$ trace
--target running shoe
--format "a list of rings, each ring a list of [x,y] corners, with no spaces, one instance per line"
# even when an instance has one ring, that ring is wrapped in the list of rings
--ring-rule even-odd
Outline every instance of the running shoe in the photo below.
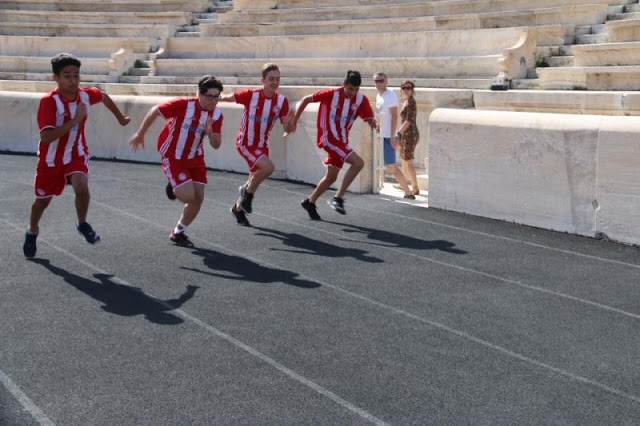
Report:
[[[333,197],[332,199],[328,201],[329,206],[337,212],[343,215],[347,214],[346,213],[344,206],[344,200],[343,198]]]
[[[239,225],[246,226],[250,226],[250,224],[247,218],[246,217],[245,212],[241,210],[237,210],[236,205],[234,204],[231,209],[232,214],[233,214],[237,221],[238,226]]]
[[[97,243],[101,239],[100,235],[96,233],[92,227],[87,221],[81,224],[77,224],[76,228],[85,238],[88,243],[93,244]]]
[[[239,189],[241,199],[240,201],[240,205],[243,211],[248,214],[252,214],[252,202],[254,194],[247,191],[246,185],[241,185]]]
[[[170,240],[180,247],[186,247],[190,248],[194,247],[194,245],[189,239],[184,232],[177,233],[177,234],[172,231],[170,236]]]
[[[23,246],[23,253],[27,258],[31,258],[35,256],[37,248],[36,241],[38,234],[31,234],[27,231],[25,234],[25,240]]]
[[[173,191],[173,188],[170,183],[167,183],[166,188],[166,194],[169,200],[175,200],[176,198],[176,196]]]
[[[301,202],[301,206],[306,210],[311,220],[321,220],[320,216],[317,212],[317,208],[315,203],[310,202],[308,198]]]

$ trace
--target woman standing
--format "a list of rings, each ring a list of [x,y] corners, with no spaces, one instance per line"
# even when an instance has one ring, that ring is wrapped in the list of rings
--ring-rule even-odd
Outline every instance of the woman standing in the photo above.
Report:
[[[419,190],[416,174],[413,163],[414,157],[414,152],[419,139],[419,131],[416,123],[417,115],[417,109],[415,100],[413,96],[415,86],[412,81],[406,80],[401,85],[402,97],[405,101],[400,112],[402,124],[398,130],[399,147],[400,147],[399,153],[405,173],[412,186],[412,193],[418,196]]]

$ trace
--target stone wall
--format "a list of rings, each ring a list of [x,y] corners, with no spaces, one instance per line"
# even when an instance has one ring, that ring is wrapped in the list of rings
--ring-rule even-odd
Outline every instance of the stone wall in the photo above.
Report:
[[[640,244],[640,142],[640,121],[633,117],[621,117],[470,110],[436,109],[431,115],[429,123],[430,156],[429,161],[429,206],[592,237],[605,237],[625,243]]]

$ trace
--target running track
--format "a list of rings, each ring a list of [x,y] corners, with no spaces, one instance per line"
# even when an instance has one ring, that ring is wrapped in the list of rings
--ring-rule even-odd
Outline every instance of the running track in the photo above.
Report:
[[[0,425],[8,425],[401,425],[637,425],[640,418],[640,260],[638,248],[426,208],[388,196],[348,194],[346,217],[329,210],[326,194],[318,205],[324,222],[311,222],[298,204],[312,187],[287,181],[267,180],[255,197],[251,228],[238,227],[228,210],[245,175],[211,171],[201,214],[188,230],[196,249],[174,247],[167,239],[182,207],[164,196],[165,181],[159,165],[94,161],[92,165],[90,221],[104,238],[97,246],[89,246],[75,230],[72,190],[55,199],[42,219],[37,258],[27,261],[20,251],[32,196],[35,156],[0,155]]]

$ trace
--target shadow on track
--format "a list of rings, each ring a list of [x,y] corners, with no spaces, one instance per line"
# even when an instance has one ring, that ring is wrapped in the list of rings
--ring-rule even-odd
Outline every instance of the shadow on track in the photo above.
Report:
[[[290,233],[266,228],[256,227],[252,228],[261,231],[255,234],[261,236],[267,236],[281,240],[282,244],[301,250],[293,250],[272,248],[271,250],[298,253],[303,253],[334,258],[345,257],[352,257],[358,260],[371,263],[381,263],[385,261],[374,256],[367,256],[368,252],[364,250],[358,249],[347,248],[328,243],[318,240],[309,238],[297,233]]]
[[[444,240],[424,240],[400,234],[379,229],[344,223],[328,221],[324,222],[340,226],[344,226],[343,232],[348,233],[356,233],[366,235],[367,239],[379,241],[380,243],[372,242],[368,244],[373,244],[378,246],[422,250],[438,250],[454,254],[467,254],[467,251],[455,248],[455,243]]]
[[[202,257],[205,266],[215,271],[223,271],[227,273],[208,272],[193,268],[181,267],[183,269],[200,273],[211,276],[234,280],[246,281],[258,283],[276,283],[280,282],[302,288],[313,289],[321,286],[319,283],[298,278],[299,274],[291,271],[264,266],[243,257],[225,254],[217,251],[199,248],[193,248],[192,253]]]
[[[98,282],[76,275],[56,266],[52,265],[48,259],[35,258],[33,262],[42,265],[54,274],[62,277],[65,281],[94,299],[105,304],[100,309],[110,313],[123,316],[131,316],[142,315],[152,323],[164,325],[176,325],[182,323],[183,319],[169,312],[177,309],[194,296],[195,292],[199,287],[188,284],[186,291],[177,299],[159,300],[145,294],[141,289],[117,283],[110,280],[114,275],[102,274],[93,274],[100,281]]]

